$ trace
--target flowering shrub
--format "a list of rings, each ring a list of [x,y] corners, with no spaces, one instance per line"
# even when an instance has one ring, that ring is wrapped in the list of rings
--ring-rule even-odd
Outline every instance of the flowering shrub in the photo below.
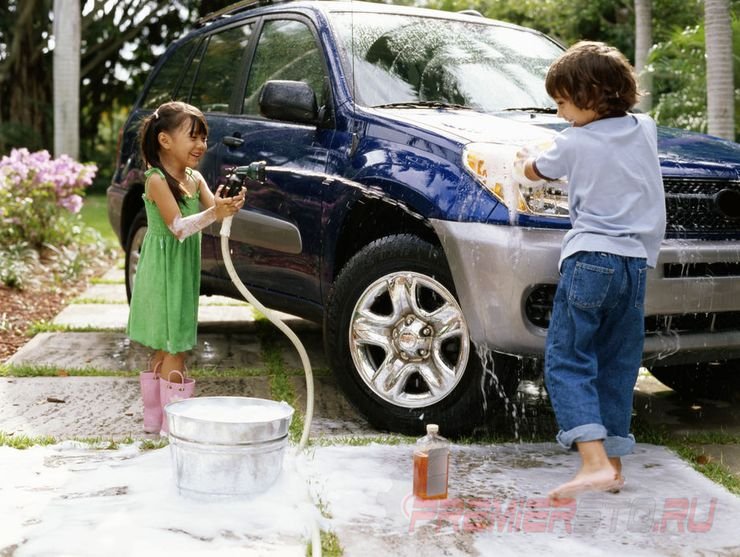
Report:
[[[81,209],[84,190],[91,184],[97,170],[95,164],[82,164],[65,155],[54,158],[45,150],[32,153],[25,148],[14,149],[0,160],[0,247],[13,245],[23,242],[38,248],[45,244],[59,246],[70,244],[80,229],[73,217]]]

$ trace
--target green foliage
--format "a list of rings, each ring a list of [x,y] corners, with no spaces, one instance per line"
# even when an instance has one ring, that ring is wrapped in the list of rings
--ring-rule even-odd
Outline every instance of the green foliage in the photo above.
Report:
[[[0,247],[0,283],[12,288],[23,289],[29,282],[31,278],[28,269],[38,263],[38,252],[30,247],[27,242],[19,242],[19,243],[4,247]]]
[[[657,122],[661,125],[692,130],[706,133],[707,127],[705,40],[703,24],[674,32],[670,39],[658,44],[651,50],[648,69],[654,73],[654,96],[656,100],[652,113]],[[735,98],[735,112],[740,115],[740,45],[740,20],[734,19],[732,23],[733,35]],[[740,118],[736,118],[736,137],[740,136]]]
[[[633,0],[432,0],[428,6],[449,11],[460,11],[466,9],[475,9],[487,17],[517,24],[536,29],[568,46],[580,40],[596,40],[608,43],[620,49],[630,60],[634,58],[635,17]],[[702,18],[703,1],[698,0],[653,0],[653,33],[655,40],[666,40],[676,28],[683,28]]]

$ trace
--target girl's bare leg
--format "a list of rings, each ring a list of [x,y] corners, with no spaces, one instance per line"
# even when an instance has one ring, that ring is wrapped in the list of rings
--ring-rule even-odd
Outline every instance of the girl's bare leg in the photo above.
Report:
[[[162,364],[161,377],[171,382],[181,383],[180,375],[174,374],[170,377],[170,372],[176,370],[184,374],[185,370],[185,357],[186,353],[173,354],[165,353]]]
[[[155,370],[159,364],[160,366],[165,358],[166,352],[160,350],[155,352],[152,356],[150,360],[150,368],[148,369]]]
[[[576,443],[582,462],[581,468],[574,478],[551,491],[548,496],[552,499],[572,498],[589,491],[605,491],[619,488],[619,474],[610,461],[605,452],[602,440]]]

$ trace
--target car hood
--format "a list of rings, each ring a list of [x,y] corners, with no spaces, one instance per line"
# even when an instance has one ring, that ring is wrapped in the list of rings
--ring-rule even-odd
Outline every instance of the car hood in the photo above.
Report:
[[[469,110],[437,109],[383,109],[384,115],[398,121],[445,136],[464,145],[473,142],[507,145],[513,147],[546,141],[569,124],[554,115],[519,112],[487,114]],[[658,127],[659,155],[664,175],[672,176],[740,179],[740,144],[704,134],[671,128]]]

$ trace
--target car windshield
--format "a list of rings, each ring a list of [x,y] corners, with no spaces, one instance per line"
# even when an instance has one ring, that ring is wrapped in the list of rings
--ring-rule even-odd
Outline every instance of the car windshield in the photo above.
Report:
[[[382,13],[341,13],[333,13],[334,28],[339,40],[345,72],[358,104],[366,106],[428,106],[457,105],[485,112],[522,108],[555,108],[554,103],[547,94],[544,85],[547,68],[562,51],[558,45],[544,36],[531,31],[483,21],[477,22]]]

